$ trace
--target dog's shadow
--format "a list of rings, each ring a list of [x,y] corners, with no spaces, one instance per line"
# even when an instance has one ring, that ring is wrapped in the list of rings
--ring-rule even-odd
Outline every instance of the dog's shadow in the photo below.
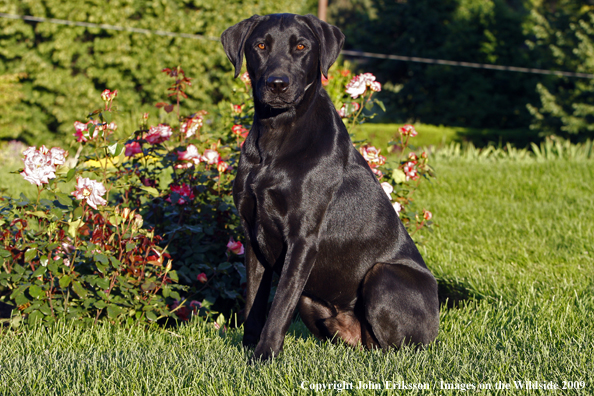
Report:
[[[469,285],[456,279],[436,276],[436,278],[438,285],[438,297],[441,309],[456,309],[464,307],[465,303],[469,301],[482,299],[484,296]]]

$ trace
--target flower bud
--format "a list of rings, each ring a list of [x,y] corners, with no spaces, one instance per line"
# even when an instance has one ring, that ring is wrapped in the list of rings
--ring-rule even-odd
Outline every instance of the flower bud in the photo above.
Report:
[[[141,215],[139,214],[135,214],[134,217],[134,224],[137,228],[141,228],[143,224],[143,219]]]

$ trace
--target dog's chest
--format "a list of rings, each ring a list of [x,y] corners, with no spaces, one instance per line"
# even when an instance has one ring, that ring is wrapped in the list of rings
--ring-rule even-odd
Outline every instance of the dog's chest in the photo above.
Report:
[[[243,218],[249,230],[253,246],[260,250],[270,265],[274,265],[282,253],[285,245],[286,236],[289,231],[289,219],[291,186],[285,183],[280,175],[267,167],[259,167],[252,170],[245,176],[239,208],[240,214]]]

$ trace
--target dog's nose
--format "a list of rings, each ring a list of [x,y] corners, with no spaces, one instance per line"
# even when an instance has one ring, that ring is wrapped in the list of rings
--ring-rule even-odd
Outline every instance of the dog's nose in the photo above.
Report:
[[[267,87],[275,94],[279,94],[286,91],[289,85],[289,81],[288,77],[284,76],[271,76],[267,79],[266,83]]]

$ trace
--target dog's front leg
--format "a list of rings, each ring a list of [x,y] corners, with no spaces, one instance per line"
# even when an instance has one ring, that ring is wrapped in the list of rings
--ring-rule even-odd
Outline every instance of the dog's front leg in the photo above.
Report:
[[[266,318],[266,313],[272,280],[273,270],[270,268],[265,268],[258,260],[248,239],[245,245],[245,256],[247,283],[245,313],[246,320],[244,324],[244,330],[243,345],[250,347],[256,346],[260,337]]]
[[[262,331],[261,336],[254,353],[254,359],[266,360],[277,355],[282,349],[285,335],[289,326],[294,312],[314,264],[317,250],[316,243],[304,239],[294,242],[288,246],[282,271],[276,293],[265,325]]]

